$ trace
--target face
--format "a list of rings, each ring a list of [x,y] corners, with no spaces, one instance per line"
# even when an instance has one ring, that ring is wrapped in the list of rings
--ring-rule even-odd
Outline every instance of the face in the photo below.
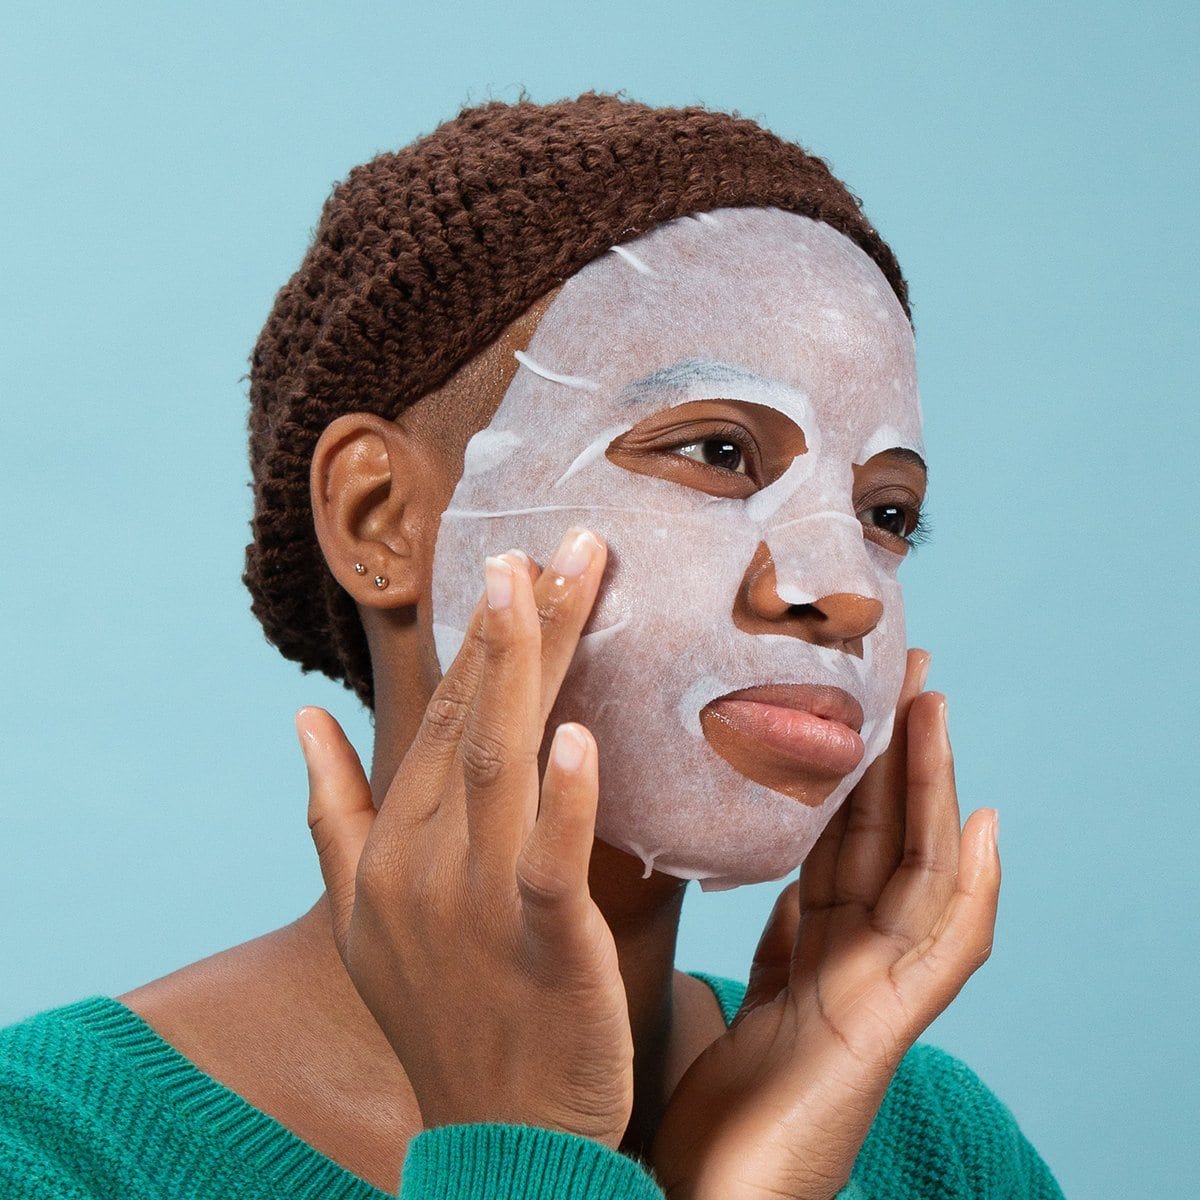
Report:
[[[569,524],[587,525],[606,539],[610,555],[604,583],[547,729],[571,719],[589,726],[599,745],[601,790],[596,836],[669,875],[700,880],[706,891],[779,878],[801,863],[829,819],[888,741],[904,671],[906,644],[898,572],[924,496],[923,447],[911,328],[895,295],[871,258],[826,224],[773,208],[734,208],[673,220],[591,262],[565,283],[543,316],[491,423],[468,443],[462,476],[441,522],[434,558],[432,619],[441,668],[456,655],[477,593],[483,557],[517,546],[544,563]]]

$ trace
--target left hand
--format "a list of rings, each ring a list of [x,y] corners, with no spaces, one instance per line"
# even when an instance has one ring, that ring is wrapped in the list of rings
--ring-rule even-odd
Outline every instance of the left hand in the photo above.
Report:
[[[911,649],[890,747],[871,767],[822,833],[796,880],[781,892],[757,948],[744,1001],[731,1027],[696,1059],[671,1097],[648,1157],[668,1200],[830,1200],[843,1187],[901,1059],[926,1027],[944,1010],[991,952],[1000,883],[1000,863],[991,830],[994,810],[977,809],[961,830],[943,695],[921,692],[929,655]]]

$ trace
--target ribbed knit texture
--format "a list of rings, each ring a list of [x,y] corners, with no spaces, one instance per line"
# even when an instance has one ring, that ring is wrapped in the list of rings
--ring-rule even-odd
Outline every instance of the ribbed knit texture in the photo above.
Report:
[[[390,1195],[354,1175],[195,1066],[127,1007],[108,997],[94,996],[37,1014],[0,1031],[0,1199],[9,1200],[383,1200]],[[1061,1200],[1062,1192],[1009,1111],[962,1062],[932,1045],[917,1043],[902,1062],[855,1165],[851,1181],[834,1200],[944,1200],[972,1197],[1012,1200]],[[644,1165],[586,1138],[525,1126],[485,1124],[441,1127],[412,1139],[403,1166],[401,1200],[663,1200],[663,1194]],[[714,989],[729,1023],[741,1003],[743,983],[693,971]]]

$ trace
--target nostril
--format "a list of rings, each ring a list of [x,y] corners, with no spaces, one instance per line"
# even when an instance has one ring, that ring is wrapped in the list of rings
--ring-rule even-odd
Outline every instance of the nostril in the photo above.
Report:
[[[877,626],[883,615],[884,604],[870,596],[848,592],[820,595],[810,600],[796,586],[782,587],[777,582],[774,564],[765,543],[761,543],[743,578],[733,606],[733,621],[738,628],[754,633],[788,634],[816,644],[834,646],[861,657],[863,638]]]
[[[828,635],[841,640],[850,640],[864,637],[874,629],[882,617],[884,609],[881,602],[870,597],[849,593],[834,593],[821,598],[811,607],[819,614],[824,632]]]

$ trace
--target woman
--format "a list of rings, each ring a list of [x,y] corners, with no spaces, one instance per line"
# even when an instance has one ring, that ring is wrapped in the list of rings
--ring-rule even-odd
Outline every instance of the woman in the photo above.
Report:
[[[308,707],[296,715],[310,781],[309,819],[327,891],[297,922],[114,998],[92,997],[4,1030],[6,1181],[15,1194],[38,1196],[267,1196],[758,1197],[1060,1195],[1057,1185],[1008,1112],[961,1062],[915,1040],[989,954],[1000,879],[991,810],[973,812],[960,834],[943,697],[922,691],[929,655],[906,649],[897,567],[919,530],[925,473],[905,284],[892,254],[824,164],[747,121],[702,109],[662,110],[590,93],[572,102],[470,108],[406,150],[358,167],[330,198],[304,264],[280,294],[253,356],[250,429],[256,508],[245,578],[268,636],[285,655],[347,683],[376,714],[370,778],[331,715]],[[765,927],[748,984],[674,970],[677,924],[688,879],[713,888],[782,877],[804,860]]]

